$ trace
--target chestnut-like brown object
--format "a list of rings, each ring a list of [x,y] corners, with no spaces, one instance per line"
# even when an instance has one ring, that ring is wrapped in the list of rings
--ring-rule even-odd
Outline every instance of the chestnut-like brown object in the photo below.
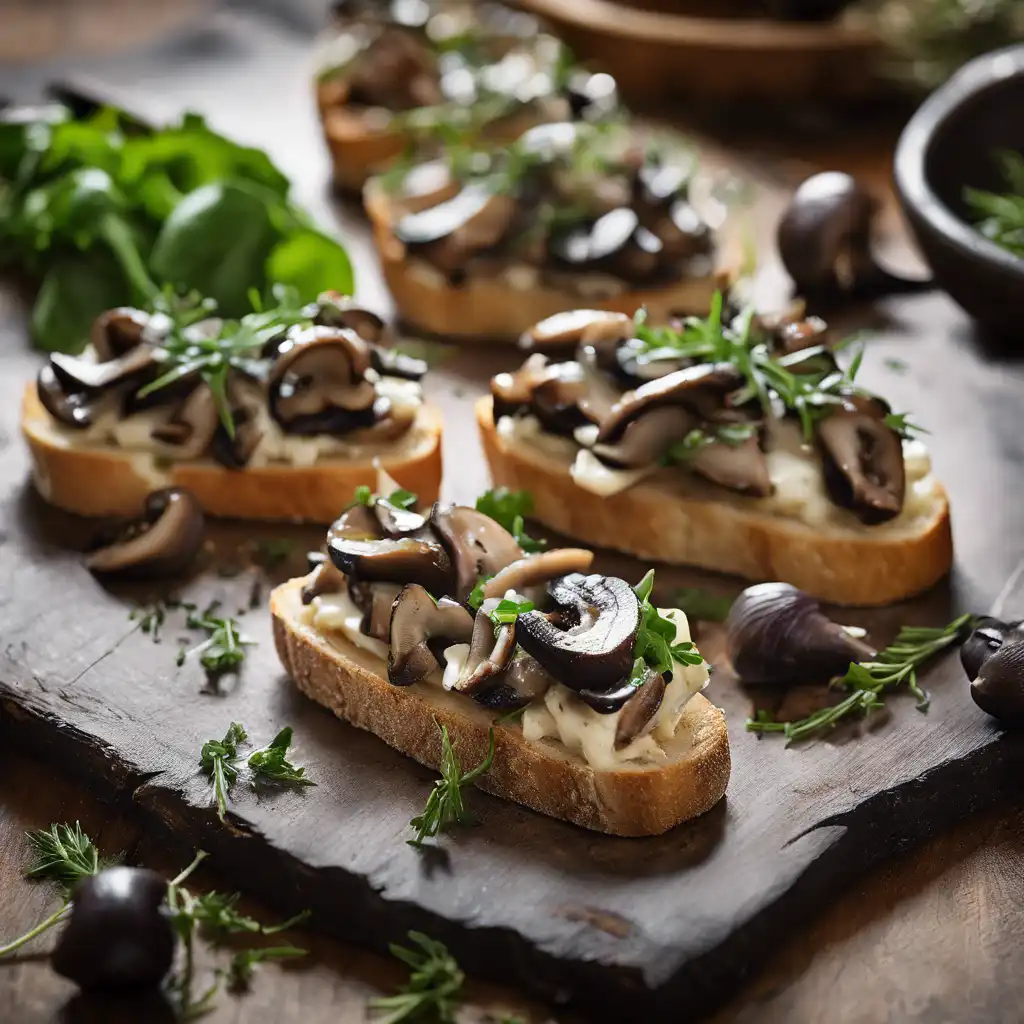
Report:
[[[113,991],[154,987],[163,979],[172,965],[175,945],[175,935],[166,906],[167,882],[160,874],[148,869],[113,866],[81,881],[73,890],[71,915],[52,956],[53,969],[87,990]]]
[[[961,650],[961,661],[971,683],[971,695],[976,704],[988,714],[1006,723],[1024,723],[1024,621],[1006,623],[994,618],[985,617],[979,620]]]

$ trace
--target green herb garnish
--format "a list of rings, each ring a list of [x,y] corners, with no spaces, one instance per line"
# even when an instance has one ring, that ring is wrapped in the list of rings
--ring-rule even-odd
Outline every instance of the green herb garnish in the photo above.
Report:
[[[227,974],[228,986],[232,991],[244,991],[249,988],[255,968],[260,963],[272,960],[296,959],[307,955],[307,950],[291,945],[253,948],[235,952],[230,960]]]
[[[685,665],[701,665],[704,660],[691,641],[676,643],[676,624],[666,617],[649,601],[654,585],[655,570],[651,569],[633,589],[641,605],[641,619],[635,646],[635,657],[657,672],[663,673],[671,670],[674,662]],[[634,676],[638,668],[634,665]]]
[[[166,605],[162,601],[152,604],[138,607],[132,610],[129,615],[129,620],[138,622],[140,630],[151,637],[154,643],[160,643],[160,631],[166,619]]]
[[[461,997],[464,975],[457,963],[443,944],[419,932],[410,931],[407,936],[417,949],[393,944],[389,947],[393,955],[411,968],[410,980],[395,996],[376,998],[370,1001],[370,1009],[387,1011],[387,1016],[381,1019],[380,1024],[393,1024],[413,1020],[429,1020],[444,1024],[454,1024],[455,1016]]]
[[[253,776],[253,787],[257,788],[259,784],[310,786],[317,784],[305,776],[305,768],[294,764],[287,759],[287,752],[292,740],[293,731],[291,727],[286,727],[280,731],[268,746],[253,752],[248,759],[248,765]]]
[[[781,733],[792,742],[798,742],[836,725],[839,721],[856,712],[866,712],[884,706],[883,695],[904,683],[917,700],[917,710],[926,711],[930,698],[918,685],[917,668],[951,645],[962,641],[971,627],[973,617],[968,614],[959,617],[944,628],[903,627],[891,645],[879,653],[874,661],[852,662],[846,674],[831,684],[834,689],[850,691],[848,696],[837,704],[823,709],[801,720],[786,722],[774,721],[766,711],[747,721],[746,727],[750,732]]]
[[[685,613],[689,619],[712,622],[724,621],[728,617],[733,602],[732,598],[718,596],[700,588],[686,588],[676,591],[673,601],[673,605]]]
[[[906,414],[897,414],[889,413],[884,418],[884,423],[902,438],[909,439],[915,434],[927,434],[931,432],[922,427],[909,421]]]
[[[395,507],[405,510],[414,510],[418,501],[418,496],[414,493],[403,488],[399,488],[392,492],[386,499],[389,504]]]
[[[247,733],[243,726],[236,722],[232,722],[222,740],[208,740],[202,747],[200,758],[200,767],[213,784],[214,794],[220,820],[224,822],[227,809],[227,797],[238,776],[238,746],[247,741]]]
[[[503,598],[499,603],[489,614],[492,623],[497,627],[514,623],[519,615],[533,611],[535,607],[533,602],[525,599],[515,600]]]
[[[502,487],[486,491],[476,499],[475,508],[504,527],[513,537],[525,553],[535,553],[543,550],[548,546],[546,541],[532,538],[524,530],[524,519],[533,512],[533,501],[531,493],[525,490],[513,491]]]
[[[372,507],[375,499],[372,489],[368,486],[364,485],[360,485],[354,492],[354,504],[366,507]]]
[[[189,612],[186,622],[188,628],[206,630],[209,639],[188,653],[201,652],[200,661],[205,670],[212,676],[237,669],[245,657],[245,647],[256,643],[242,636],[236,618],[218,616],[220,602],[214,601],[201,612],[193,610]]]
[[[978,231],[996,244],[1020,258],[1024,258],[1024,155],[1011,151],[1002,151],[995,155],[1008,190],[1006,193],[997,193],[970,188],[964,188],[964,199],[979,219],[976,225]]]
[[[490,575],[481,575],[467,598],[467,602],[471,608],[475,610],[479,608],[484,600],[484,589],[487,583],[494,576]]]
[[[441,755],[440,764],[441,778],[437,780],[429,796],[423,813],[410,821],[410,826],[418,832],[415,838],[407,842],[418,849],[423,845],[424,839],[434,837],[454,823],[466,824],[472,822],[472,817],[465,809],[462,798],[462,788],[490,769],[495,754],[495,741],[493,727],[489,731],[489,749],[485,758],[476,768],[464,773],[452,747],[447,728],[441,724]]]

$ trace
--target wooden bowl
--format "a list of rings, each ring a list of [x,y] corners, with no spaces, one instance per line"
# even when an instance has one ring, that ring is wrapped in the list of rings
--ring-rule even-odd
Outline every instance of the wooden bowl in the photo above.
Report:
[[[1024,44],[989,53],[970,62],[927,99],[907,125],[898,142],[894,163],[895,184],[904,212],[939,285],[984,326],[997,334],[1019,333],[1024,319],[1024,261],[975,231],[962,193],[965,185],[999,192],[1006,191],[993,153],[1005,149],[1024,152]]]
[[[649,104],[680,97],[720,100],[817,100],[856,99],[875,90],[874,59],[882,50],[878,37],[865,28],[842,20],[829,23],[796,23],[768,19],[697,17],[629,7],[607,0],[518,0],[518,4],[549,21],[577,54],[615,76],[625,98],[636,104]]]

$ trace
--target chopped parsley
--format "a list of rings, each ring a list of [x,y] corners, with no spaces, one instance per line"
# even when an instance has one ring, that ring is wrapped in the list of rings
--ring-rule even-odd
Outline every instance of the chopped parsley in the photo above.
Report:
[[[524,529],[525,518],[533,512],[533,496],[526,490],[512,491],[504,486],[486,491],[476,499],[475,508],[504,527],[513,537],[525,553],[536,553],[546,549],[548,542],[530,537]]]

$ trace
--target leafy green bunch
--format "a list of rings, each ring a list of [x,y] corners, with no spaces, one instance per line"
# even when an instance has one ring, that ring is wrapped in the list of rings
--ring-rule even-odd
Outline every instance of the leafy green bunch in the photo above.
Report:
[[[1006,193],[996,193],[968,187],[964,189],[964,198],[978,219],[976,227],[983,235],[1018,257],[1024,258],[1024,154],[1004,150],[996,155],[1007,189]]]
[[[261,150],[241,146],[212,131],[199,116],[187,113],[179,124],[149,131],[118,110],[106,107],[81,120],[61,106],[28,115],[18,110],[0,119],[0,267],[26,272],[40,283],[31,321],[35,343],[43,350],[77,352],[84,346],[92,320],[104,310],[121,305],[153,306],[165,284],[180,292],[195,290],[214,301],[223,317],[241,317],[249,310],[251,290],[268,296],[274,282],[294,286],[303,299],[313,299],[322,290],[351,291],[352,269],[343,247],[314,228],[308,216],[288,200],[288,181]]]

